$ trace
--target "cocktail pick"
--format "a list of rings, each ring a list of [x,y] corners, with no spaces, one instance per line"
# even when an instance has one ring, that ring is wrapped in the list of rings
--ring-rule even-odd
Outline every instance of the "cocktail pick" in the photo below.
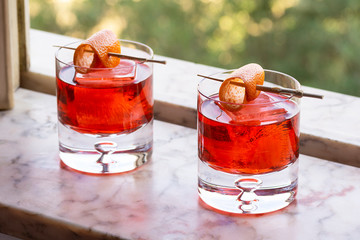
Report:
[[[295,96],[300,98],[303,97],[310,97],[314,98],[323,99],[323,95],[321,95],[310,93],[303,92],[302,90],[291,89],[289,88],[275,87],[271,87],[260,85],[256,85],[256,89],[260,91],[270,92],[278,94],[286,94]],[[221,82],[225,81],[224,80],[212,77],[199,74],[197,75],[200,77],[202,77]],[[230,81],[230,84],[233,84],[238,86],[245,87],[245,84],[240,82],[238,82]]]
[[[117,53],[109,52],[108,53],[109,55],[121,58],[135,60],[146,62],[158,63],[162,64],[166,64],[166,61],[162,60],[157,60],[144,58],[131,56]],[[66,49],[75,50],[77,49],[72,47],[62,46],[55,45],[53,47],[65,48]]]

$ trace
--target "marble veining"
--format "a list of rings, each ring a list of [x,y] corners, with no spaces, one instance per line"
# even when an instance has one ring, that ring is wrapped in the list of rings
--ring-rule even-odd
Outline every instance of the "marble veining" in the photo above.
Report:
[[[122,175],[101,177],[80,174],[63,169],[59,166],[56,125],[56,104],[55,97],[26,90],[20,89],[15,93],[16,103],[14,110],[0,112],[0,213],[0,232],[27,239],[210,239],[360,239],[360,225],[358,218],[360,211],[358,200],[360,193],[360,169],[350,166],[303,155],[300,156],[300,165],[299,186],[297,200],[286,209],[270,214],[260,216],[240,217],[223,215],[209,210],[198,201],[197,188],[197,130],[155,120],[154,131],[154,153],[152,161],[142,167],[137,171]]]

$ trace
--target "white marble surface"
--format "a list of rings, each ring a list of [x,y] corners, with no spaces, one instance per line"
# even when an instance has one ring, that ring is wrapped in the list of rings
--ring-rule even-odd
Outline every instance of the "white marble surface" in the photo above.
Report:
[[[356,239],[360,239],[360,211],[358,199],[360,195],[360,169],[304,155],[300,155],[300,175],[297,201],[284,210],[263,216],[245,217],[226,216],[206,209],[198,202],[197,189],[197,161],[196,130],[155,120],[154,136],[155,140],[153,160],[139,170],[129,174],[103,177],[83,175],[60,168],[57,147],[55,97],[26,90],[20,88],[16,93],[16,109],[0,113],[0,231],[26,239],[201,239]]]

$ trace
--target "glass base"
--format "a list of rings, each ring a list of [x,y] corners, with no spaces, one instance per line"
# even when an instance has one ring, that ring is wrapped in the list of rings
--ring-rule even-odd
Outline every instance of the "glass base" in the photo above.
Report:
[[[151,159],[152,152],[151,148],[145,151],[114,152],[108,156],[106,161],[98,161],[103,155],[96,151],[82,151],[71,149],[65,147],[60,145],[60,158],[62,167],[66,167],[79,172],[93,174],[117,174],[131,171],[137,169]]]
[[[254,175],[249,175],[231,174],[215,170],[210,167],[199,159],[199,168],[198,189],[200,198],[204,203],[212,208],[221,212],[235,214],[261,214],[276,211],[286,207],[294,200],[297,192],[298,160],[279,171],[264,174]]]
[[[138,168],[150,160],[152,155],[152,149],[153,141],[152,137],[153,121],[150,122],[139,129],[129,134],[96,135],[85,134],[77,132],[66,126],[60,123],[58,124],[59,130],[59,145],[61,165],[63,167],[83,173],[104,175],[105,174],[117,174],[131,171]]]

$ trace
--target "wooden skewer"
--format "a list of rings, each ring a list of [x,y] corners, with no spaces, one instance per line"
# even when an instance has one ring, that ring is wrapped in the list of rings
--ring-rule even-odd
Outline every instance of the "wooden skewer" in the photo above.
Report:
[[[137,60],[145,62],[151,62],[155,63],[166,64],[166,61],[162,60],[157,60],[144,58],[131,56],[117,53],[109,52],[108,54],[111,56],[113,56],[126,59]],[[53,47],[65,48],[66,49],[76,50],[77,49],[72,47],[62,46],[54,45]]]
[[[321,95],[310,93],[303,92],[302,90],[298,90],[294,89],[277,87],[271,87],[260,85],[256,85],[256,89],[261,91],[270,92],[278,94],[289,94],[300,98],[303,97],[309,97],[323,99],[323,95]],[[200,77],[202,77],[221,82],[225,81],[224,80],[199,74],[197,75]],[[230,83],[238,86],[245,87],[245,84],[240,82],[238,82],[230,81]]]

